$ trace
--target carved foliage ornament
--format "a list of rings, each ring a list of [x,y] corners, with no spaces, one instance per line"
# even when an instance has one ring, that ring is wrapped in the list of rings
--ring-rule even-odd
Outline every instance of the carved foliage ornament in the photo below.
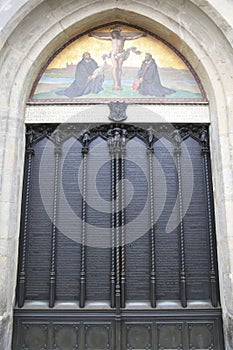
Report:
[[[111,124],[107,124],[88,127],[78,124],[58,124],[43,125],[39,124],[33,125],[29,125],[27,130],[26,137],[27,150],[32,149],[34,144],[35,144],[45,137],[49,139],[58,147],[59,147],[68,139],[72,136],[79,140],[85,149],[87,149],[92,141],[99,136],[108,141],[109,148],[113,150],[125,150],[126,141],[136,136],[143,140],[149,149],[151,149],[155,141],[163,137],[173,143],[175,148],[179,148],[182,141],[190,136],[202,144],[203,149],[208,149],[208,127],[204,125],[183,125],[179,124],[175,125],[165,124],[158,124],[144,128],[133,125],[113,123]]]

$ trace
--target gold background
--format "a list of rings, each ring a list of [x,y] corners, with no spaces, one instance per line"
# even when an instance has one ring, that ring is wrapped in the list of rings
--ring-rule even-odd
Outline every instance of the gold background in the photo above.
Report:
[[[159,40],[148,34],[146,36],[135,40],[125,40],[124,49],[134,46],[143,53],[139,55],[137,55],[131,52],[129,58],[124,62],[124,66],[133,67],[137,67],[139,68],[144,58],[146,52],[151,53],[157,64],[160,68],[171,67],[177,69],[188,69],[185,63],[177,55],[177,54]],[[58,54],[49,65],[46,69],[59,68],[65,68],[67,64],[77,64],[82,58],[82,54],[87,51],[90,52],[92,58],[101,66],[103,63],[102,55],[110,53],[112,49],[112,45],[111,41],[101,40],[84,35],[73,42]],[[139,30],[126,26],[120,26],[123,33],[124,31],[131,32],[140,32]],[[94,32],[110,32],[113,28],[111,25],[97,30]],[[107,63],[111,64],[111,60],[109,58]]]

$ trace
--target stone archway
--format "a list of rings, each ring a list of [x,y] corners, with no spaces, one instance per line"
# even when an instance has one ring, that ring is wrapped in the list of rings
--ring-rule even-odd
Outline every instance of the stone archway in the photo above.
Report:
[[[1,187],[2,235],[2,247],[1,264],[3,272],[1,276],[1,340],[3,349],[10,349],[12,320],[12,312],[16,279],[18,234],[20,217],[20,203],[22,184],[22,162],[24,154],[24,118],[26,101],[34,78],[52,52],[72,36],[84,30],[91,25],[103,24],[112,20],[136,23],[152,31],[158,31],[159,35],[171,43],[187,57],[203,82],[210,101],[211,125],[211,139],[213,174],[216,208],[216,216],[219,262],[221,298],[226,336],[226,345],[230,350],[232,341],[232,313],[233,307],[231,298],[232,292],[232,271],[233,259],[230,253],[231,246],[232,178],[232,171],[230,147],[231,143],[230,134],[231,126],[230,117],[233,106],[231,94],[232,66],[231,24],[225,20],[225,4],[217,11],[210,1],[199,2],[195,1],[166,1],[161,2],[149,1],[145,4],[137,1],[110,1],[106,3],[87,1],[79,3],[72,1],[63,6],[52,1],[25,1],[20,8],[15,7],[15,11],[7,23],[3,23],[1,57],[2,61],[0,75],[2,84],[0,105],[2,121],[1,126],[1,158],[2,170]]]

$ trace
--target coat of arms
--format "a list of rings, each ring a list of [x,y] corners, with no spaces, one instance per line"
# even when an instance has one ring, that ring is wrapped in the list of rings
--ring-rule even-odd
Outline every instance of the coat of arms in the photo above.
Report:
[[[110,120],[115,121],[122,121],[127,119],[126,112],[127,105],[125,102],[121,102],[117,101],[118,102],[111,102],[108,104],[110,109],[110,114],[108,117]]]

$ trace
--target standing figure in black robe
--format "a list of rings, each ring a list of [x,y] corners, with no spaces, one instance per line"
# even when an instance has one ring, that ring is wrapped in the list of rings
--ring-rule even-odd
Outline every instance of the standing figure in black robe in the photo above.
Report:
[[[142,63],[141,67],[138,72],[137,78],[139,83],[138,90],[141,95],[148,95],[152,96],[163,97],[166,95],[172,94],[176,92],[177,91],[164,87],[161,83],[158,71],[157,65],[155,61],[150,53],[146,53],[145,55],[145,59]]]
[[[104,80],[103,69],[99,68],[95,60],[91,58],[90,52],[86,52],[82,55],[82,59],[77,65],[75,75],[75,79],[71,85],[65,89],[56,92],[57,95],[65,95],[68,97],[72,98],[84,95],[91,94],[97,94],[104,89],[102,87]]]

